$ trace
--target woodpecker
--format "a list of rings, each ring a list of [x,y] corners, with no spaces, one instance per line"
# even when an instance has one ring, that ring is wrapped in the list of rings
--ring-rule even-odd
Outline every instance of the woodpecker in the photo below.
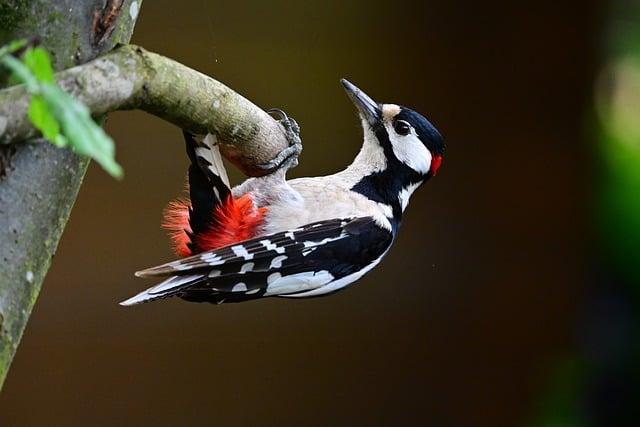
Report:
[[[230,187],[214,135],[208,135],[201,140],[185,132],[186,149],[191,162],[188,173],[189,199],[171,203],[165,214],[164,227],[170,230],[176,251],[181,259],[137,272],[137,277],[162,278],[162,282],[120,303],[127,306],[176,296],[188,301],[219,303],[241,302],[271,296],[294,298],[314,297],[333,293],[355,282],[375,267],[388,252],[397,235],[403,215],[413,191],[439,171],[444,154],[443,139],[437,129],[424,117],[411,109],[395,104],[379,104],[350,82],[342,78],[341,83],[358,111],[364,133],[364,142],[353,163],[341,172],[326,176],[286,180],[286,171],[296,164],[301,148],[297,123],[279,110],[280,121],[293,137],[293,145],[281,153],[282,162],[276,171],[263,177],[250,178],[234,188]]]

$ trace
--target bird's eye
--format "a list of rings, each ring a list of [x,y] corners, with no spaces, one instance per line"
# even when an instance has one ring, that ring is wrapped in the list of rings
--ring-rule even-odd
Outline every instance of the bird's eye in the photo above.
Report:
[[[411,127],[406,121],[402,120],[396,120],[394,124],[394,129],[396,133],[402,136],[406,136],[410,133]]]

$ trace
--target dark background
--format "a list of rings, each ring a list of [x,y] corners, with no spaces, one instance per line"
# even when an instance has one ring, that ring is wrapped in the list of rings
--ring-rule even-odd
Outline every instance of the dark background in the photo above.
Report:
[[[106,128],[118,144],[117,158],[125,168],[126,180],[118,183],[93,164],[88,174],[0,398],[1,425],[256,425],[267,426],[360,425],[507,426],[528,425],[535,420],[558,359],[573,350],[576,310],[584,293],[585,255],[590,241],[588,227],[590,139],[584,125],[600,55],[604,9],[598,1],[475,2],[463,1],[244,2],[145,1],[132,41],[216,77],[263,107],[281,107],[301,123],[305,150],[293,177],[328,174],[347,166],[360,146],[361,132],[354,110],[337,81],[346,76],[377,100],[404,104],[426,114],[446,137],[447,153],[440,174],[414,195],[397,243],[382,265],[352,288],[327,298],[297,301],[274,299],[235,305],[192,304],[177,300],[124,309],[116,303],[153,283],[133,278],[133,271],[171,259],[170,243],[159,226],[162,207],[182,191],[187,163],[179,129],[138,111],[111,114]]]

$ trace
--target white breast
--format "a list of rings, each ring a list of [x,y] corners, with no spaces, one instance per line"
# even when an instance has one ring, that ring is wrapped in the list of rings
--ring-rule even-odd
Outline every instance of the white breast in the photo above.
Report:
[[[270,188],[264,188],[254,181],[250,193],[255,194],[258,205],[269,207],[265,219],[264,234],[269,234],[294,228],[313,222],[337,218],[370,216],[374,217],[381,226],[390,229],[391,207],[373,201],[360,194],[349,190],[348,183],[337,175],[323,177],[294,179],[278,185],[273,186],[273,181],[268,184]],[[270,197],[264,197],[267,192]]]

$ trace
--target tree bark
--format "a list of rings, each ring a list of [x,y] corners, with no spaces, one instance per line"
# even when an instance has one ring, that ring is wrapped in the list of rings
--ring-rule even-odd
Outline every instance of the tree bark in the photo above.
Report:
[[[24,143],[0,147],[0,387],[3,383],[54,254],[89,161],[67,150],[57,149],[44,141],[32,139]],[[127,43],[131,36],[142,0],[4,0],[0,6],[0,45],[17,38],[38,36],[43,46],[52,54],[55,69],[60,70],[84,63],[109,50],[119,43]],[[8,122],[2,121],[0,125],[9,126]]]

